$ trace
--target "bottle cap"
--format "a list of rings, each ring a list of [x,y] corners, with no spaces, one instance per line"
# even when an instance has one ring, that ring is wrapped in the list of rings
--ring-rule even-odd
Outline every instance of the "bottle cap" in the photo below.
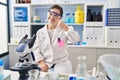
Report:
[[[0,66],[3,66],[4,63],[1,59],[0,62]]]
[[[69,77],[69,80],[77,80],[77,78],[73,76]]]
[[[81,6],[77,6],[77,9],[81,10]]]

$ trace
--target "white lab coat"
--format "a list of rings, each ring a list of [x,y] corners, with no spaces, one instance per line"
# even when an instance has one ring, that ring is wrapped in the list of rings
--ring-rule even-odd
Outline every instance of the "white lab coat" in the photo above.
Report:
[[[50,39],[47,28],[46,24],[42,29],[38,30],[35,42],[33,48],[33,52],[35,56],[35,61],[37,62],[41,60],[43,60],[47,63],[45,64],[48,64],[49,68],[54,64],[56,64],[54,68],[55,71],[61,73],[72,73],[72,67],[71,63],[68,58],[69,55],[67,49],[67,43],[68,39],[69,41],[74,43],[79,41],[79,37],[80,38],[78,33],[75,31],[74,30],[72,26],[70,26],[68,32],[66,32],[62,29],[60,27],[56,27],[53,34],[52,41],[53,42],[51,45]],[[58,37],[60,37],[60,39],[64,41],[64,46],[60,47],[58,45]],[[58,54],[56,58],[55,54]]]

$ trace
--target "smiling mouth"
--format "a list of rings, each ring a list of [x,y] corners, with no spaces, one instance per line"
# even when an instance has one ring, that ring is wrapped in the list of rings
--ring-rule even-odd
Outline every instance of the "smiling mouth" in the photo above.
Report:
[[[54,19],[49,19],[49,21],[57,21]]]

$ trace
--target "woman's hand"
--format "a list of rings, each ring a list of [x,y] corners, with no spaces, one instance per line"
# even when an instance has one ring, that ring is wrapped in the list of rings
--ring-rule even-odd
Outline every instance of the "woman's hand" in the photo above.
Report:
[[[37,63],[40,65],[41,71],[46,72],[48,71],[48,65],[42,60]]]
[[[66,31],[68,31],[69,28],[68,27],[62,20],[57,20],[58,24],[57,26],[58,26],[65,30]]]

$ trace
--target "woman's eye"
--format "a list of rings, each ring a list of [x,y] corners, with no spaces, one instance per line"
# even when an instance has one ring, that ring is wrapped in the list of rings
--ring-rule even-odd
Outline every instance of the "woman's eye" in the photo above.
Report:
[[[56,17],[59,15],[54,15]]]

